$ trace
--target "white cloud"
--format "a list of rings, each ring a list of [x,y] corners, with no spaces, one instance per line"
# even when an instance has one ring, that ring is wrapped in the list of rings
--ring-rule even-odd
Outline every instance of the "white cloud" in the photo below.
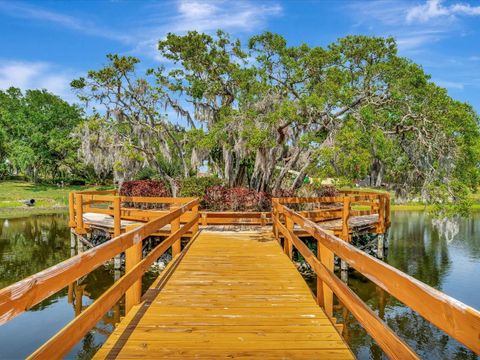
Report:
[[[114,40],[122,42],[128,42],[133,40],[128,33],[126,34],[119,33],[107,28],[99,26],[91,21],[86,21],[79,18],[44,9],[30,4],[15,2],[6,2],[0,1],[0,11],[12,17],[34,20],[55,24],[63,27],[72,30],[85,34]]]
[[[448,6],[442,5],[442,0],[428,0],[423,4],[414,6],[409,9],[406,15],[406,22],[411,23],[417,21],[421,23],[425,23],[431,20],[439,18],[447,18],[454,19],[456,15],[476,16],[480,15],[480,6],[473,6],[469,4],[456,3]]]
[[[449,89],[463,90],[464,88],[464,84],[460,82],[437,79],[436,81],[435,79],[435,83],[439,86]]]
[[[249,31],[253,30],[264,25],[267,19],[272,16],[279,16],[282,12],[282,7],[275,3],[260,4],[250,1],[236,1],[214,0],[207,1],[189,0],[178,0],[177,3],[178,16],[174,18],[165,26],[167,31],[185,31],[189,30],[206,31],[210,31],[218,29]]]
[[[376,0],[365,2],[352,2],[347,7],[351,15],[356,21],[356,27],[367,27],[371,33],[381,36],[393,36],[397,39],[397,44],[401,52],[405,53],[409,53],[421,51],[427,45],[440,40],[447,36],[447,32],[452,30],[455,26],[446,27],[441,24],[425,24],[409,23],[406,19],[407,15],[412,8],[412,3],[408,1]]]
[[[171,3],[163,2],[144,5],[147,15],[135,24],[126,24],[120,31],[98,25],[93,20],[87,20],[48,10],[31,4],[12,2],[4,2],[0,0],[0,11],[10,16],[49,23],[87,35],[102,37],[123,43],[132,47],[131,53],[138,55],[145,55],[156,60],[160,60],[157,48],[157,42],[169,32],[183,33],[189,30],[196,30],[200,32],[211,32],[220,29],[231,31],[250,32],[263,27],[271,17],[281,15],[283,10],[281,6],[275,2],[258,3],[253,0],[176,0]]]
[[[59,68],[51,64],[44,62],[34,62],[10,61],[0,60],[0,89],[4,90],[10,87],[17,87],[23,90],[32,89],[45,89],[59,96],[68,101],[74,102],[76,100],[75,96],[71,90],[69,83],[74,77],[73,73]]]
[[[191,30],[210,33],[220,29],[230,32],[250,32],[260,29],[265,26],[270,18],[282,15],[283,8],[275,2],[259,4],[249,0],[230,1],[224,0],[176,0],[173,12],[165,16],[162,7],[154,6],[149,17],[144,19],[145,27],[139,29],[134,35],[137,39],[132,53],[148,56],[158,61],[163,61],[157,49],[157,44],[160,39],[165,38],[167,33],[184,33]]]
[[[421,30],[415,29],[409,30],[411,31],[405,30],[397,32],[396,37],[396,41],[398,46],[400,50],[405,51],[409,51],[421,48],[426,45],[441,40],[445,36],[444,32],[440,30],[430,29]]]

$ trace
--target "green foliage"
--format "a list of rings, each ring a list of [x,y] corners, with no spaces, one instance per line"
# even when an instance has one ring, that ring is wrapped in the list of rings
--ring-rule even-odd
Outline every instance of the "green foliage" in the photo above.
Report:
[[[76,151],[79,145],[78,140],[71,136],[73,129],[81,122],[82,113],[78,107],[69,104],[60,98],[43,90],[27,90],[24,95],[19,89],[11,88],[5,91],[0,91],[0,140],[0,144],[0,160],[3,165],[3,174],[6,175],[19,172],[28,175],[32,180],[37,181],[41,178],[54,178],[62,174],[74,172],[73,162],[79,162],[76,158]],[[5,163],[8,159],[8,168],[5,168]]]
[[[134,180],[143,180],[156,179],[158,176],[158,172],[153,169],[154,168],[148,167],[144,167],[137,173]]]
[[[109,54],[107,66],[73,82],[72,86],[79,90],[82,99],[104,105],[108,111],[99,122],[106,157],[114,151],[114,155],[106,165],[125,178],[131,177],[147,164],[164,177],[174,190],[178,178],[187,178],[207,161],[211,173],[215,174],[230,187],[249,187],[259,192],[274,192],[288,185],[292,189],[298,188],[305,177],[332,177],[348,183],[361,180],[374,187],[387,186],[403,198],[420,197],[423,202],[442,207],[452,206],[457,211],[463,211],[466,195],[478,186],[480,181],[479,165],[480,153],[479,117],[471,107],[452,99],[445,90],[434,84],[421,67],[398,55],[394,39],[364,36],[346,36],[325,47],[306,45],[290,46],[282,36],[268,32],[251,37],[247,48],[221,30],[213,36],[192,31],[182,35],[170,34],[159,42],[159,54],[174,65],[148,70],[142,78],[135,74],[139,59]],[[186,120],[188,126],[184,128],[171,122],[163,114],[168,107]],[[92,149],[98,149],[98,142],[92,142]]]
[[[222,180],[217,177],[213,176],[208,176],[204,177],[189,177],[182,180],[180,188],[180,196],[187,197],[198,197],[203,198],[206,192],[206,189],[212,186],[216,186],[223,185]]]

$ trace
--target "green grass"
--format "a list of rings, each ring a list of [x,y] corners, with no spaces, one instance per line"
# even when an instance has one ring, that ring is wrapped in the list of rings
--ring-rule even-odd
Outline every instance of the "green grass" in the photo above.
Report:
[[[29,182],[17,181],[0,181],[0,218],[5,218],[20,217],[34,214],[62,212],[68,210],[68,194],[70,191],[102,189],[100,187],[86,186],[67,186],[61,188],[54,185],[38,184],[34,184]],[[31,207],[26,206],[22,201],[35,198],[35,206]]]

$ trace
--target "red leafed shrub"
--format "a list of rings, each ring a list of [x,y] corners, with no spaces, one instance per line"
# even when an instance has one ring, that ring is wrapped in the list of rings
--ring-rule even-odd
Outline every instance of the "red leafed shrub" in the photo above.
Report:
[[[167,197],[171,196],[171,192],[164,182],[160,181],[150,180],[137,180],[133,181],[127,181],[122,184],[120,191],[120,195],[125,196],[130,196],[153,197]]]
[[[258,192],[254,190],[242,187],[227,188],[222,186],[213,186],[206,189],[205,195],[203,199],[203,205],[205,209],[212,211],[270,211],[272,195],[265,192]],[[288,196],[293,196],[293,192],[288,191]]]
[[[296,191],[297,190],[287,189],[279,189],[275,191],[274,191],[272,195],[272,197],[278,198],[287,197],[293,197],[297,196]]]
[[[302,190],[303,193],[302,196],[313,197],[335,197],[340,195],[340,194],[336,187],[332,185],[325,185],[309,184],[305,186],[304,186]]]
[[[339,193],[335,186],[331,185],[323,185],[315,189],[316,196],[321,197],[335,197],[339,195]]]
[[[120,196],[143,197],[170,197],[171,195],[170,189],[166,186],[164,182],[160,181],[150,180],[136,180],[134,181],[127,181],[123,183],[120,192]],[[129,203],[125,206],[145,209],[150,208],[163,208],[164,205],[141,203]]]

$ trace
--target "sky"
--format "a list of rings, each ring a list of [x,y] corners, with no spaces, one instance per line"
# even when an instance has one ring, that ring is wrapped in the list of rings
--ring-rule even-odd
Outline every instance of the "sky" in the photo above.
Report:
[[[114,53],[139,57],[145,68],[163,64],[155,45],[169,32],[184,33],[190,29],[210,33],[222,29],[244,41],[254,34],[270,31],[283,35],[291,46],[306,43],[311,46],[326,46],[340,37],[352,34],[396,37],[400,55],[419,63],[438,85],[445,87],[453,98],[470,103],[480,113],[480,1],[466,0],[394,0],[283,1],[239,0],[203,0],[125,1],[0,1],[0,89],[16,86],[22,89],[44,88],[71,102],[76,100],[69,86],[70,81],[86,74],[87,70],[100,68],[107,63],[105,54]]]

